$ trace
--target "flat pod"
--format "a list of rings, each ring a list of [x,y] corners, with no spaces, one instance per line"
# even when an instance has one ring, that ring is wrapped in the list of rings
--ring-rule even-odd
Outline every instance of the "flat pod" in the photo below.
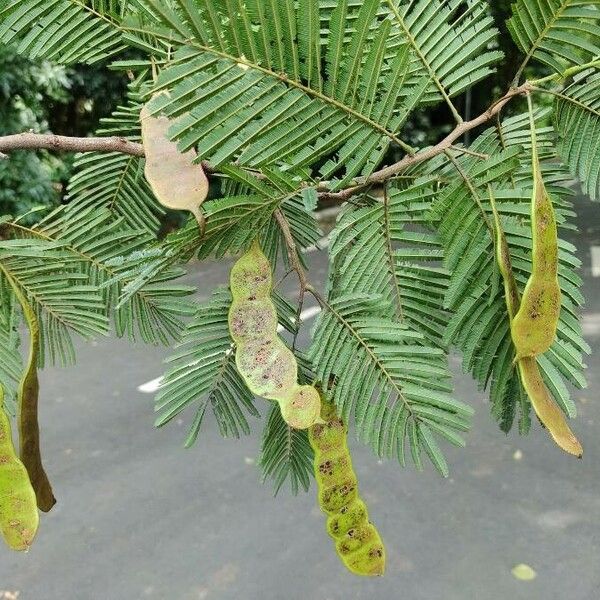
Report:
[[[167,117],[152,115],[149,106],[145,104],[140,113],[142,140],[146,157],[145,166],[145,176],[159,202],[167,208],[175,210],[186,210],[191,212],[196,218],[203,233],[205,221],[200,207],[207,197],[209,189],[209,183],[201,164],[196,163],[197,155],[193,149],[183,153],[178,150],[177,144],[169,140],[168,132],[173,124]]]
[[[544,382],[538,367],[537,360],[533,357],[519,359],[519,371],[522,383],[540,420],[548,430],[550,434],[558,446],[568,453],[581,458],[583,454],[583,449],[581,444],[568,426],[564,415],[551,396]]]
[[[272,284],[272,277],[271,266],[267,258],[260,248],[258,242],[254,242],[249,250],[236,262],[232,268],[230,276],[230,288],[234,299],[270,299]]]
[[[279,397],[283,419],[292,427],[298,429],[305,429],[311,426],[318,421],[320,417],[321,397],[317,390],[313,386],[306,385],[295,387],[290,395],[283,397]]]
[[[558,280],[558,242],[556,221],[551,200],[545,188],[537,156],[534,155],[533,167],[534,171],[534,187],[531,210],[531,222],[533,243],[532,250],[532,271],[525,288],[519,309],[511,325],[511,334],[517,353],[517,358],[537,356],[547,351],[554,341],[561,309],[561,292]]]
[[[359,496],[357,479],[353,469],[347,442],[347,431],[342,421],[337,415],[333,403],[322,400],[321,418],[324,422],[313,425],[309,430],[309,440],[315,453],[314,464],[315,476],[318,487],[318,498],[321,509],[328,515],[327,530],[335,542],[336,551],[348,570],[358,575],[366,576],[383,575],[385,568],[385,548],[376,528],[369,520],[368,512],[365,504]]]
[[[29,549],[37,532],[39,521],[36,496],[32,486],[26,469],[17,456],[13,445],[10,424],[9,420],[3,408],[3,390],[0,385],[0,529],[7,544],[12,550],[25,551]]]
[[[268,399],[276,400],[287,396],[289,390],[295,386],[297,377],[297,364],[293,354],[282,341],[277,338],[273,340],[254,340],[250,342],[239,344],[236,353],[236,366],[251,391],[255,394]]]
[[[581,457],[583,453],[583,449],[580,443],[569,427],[564,414],[556,404],[542,378],[536,357],[523,357],[517,360],[521,382],[540,421],[547,429],[553,439],[559,447],[570,454]],[[505,293],[505,299],[512,328],[521,301],[512,269],[508,245],[496,207],[494,197],[490,193],[490,199],[494,217],[496,240],[496,257],[504,281]]]
[[[233,299],[229,312],[229,331],[236,345],[235,357],[237,369],[252,393],[279,403],[283,419],[291,428],[306,429],[319,420],[321,398],[315,387],[297,385],[298,365],[293,353],[277,335],[278,322],[276,309],[271,299],[272,279],[271,265],[257,242],[253,242],[251,248],[233,265],[230,276],[230,287]]]
[[[257,299],[251,300],[234,300],[231,306],[229,317],[231,335],[235,342],[244,342],[268,338],[272,336],[272,332],[277,329],[278,322],[275,308],[271,302]]]

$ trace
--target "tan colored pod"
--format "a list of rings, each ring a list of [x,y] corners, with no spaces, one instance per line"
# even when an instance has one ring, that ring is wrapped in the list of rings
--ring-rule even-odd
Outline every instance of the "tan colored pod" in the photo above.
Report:
[[[3,405],[4,391],[0,385],[0,529],[7,544],[12,550],[23,551],[29,550],[37,531],[39,523],[39,515],[36,502],[36,496],[32,486],[26,469],[17,456],[13,445],[9,418],[4,411]]]
[[[197,154],[193,149],[183,153],[179,151],[175,142],[169,141],[168,132],[173,123],[166,116],[152,116],[147,104],[140,111],[142,138],[145,154],[145,176],[159,202],[168,209],[189,211],[196,217],[202,234],[204,233],[205,220],[200,207],[207,197],[209,189],[209,182],[204,172],[202,165],[196,162]]]
[[[347,430],[342,420],[337,416],[334,404],[322,399],[322,408],[321,415],[323,422],[313,425],[309,430],[309,439],[315,454],[314,461],[315,476],[318,487],[318,499],[321,509],[328,515],[327,524],[327,531],[334,540],[337,554],[348,569],[355,574],[365,576],[383,575],[385,570],[385,549],[378,531],[370,521],[366,505],[359,497],[358,482],[353,469],[350,453],[347,444]]]

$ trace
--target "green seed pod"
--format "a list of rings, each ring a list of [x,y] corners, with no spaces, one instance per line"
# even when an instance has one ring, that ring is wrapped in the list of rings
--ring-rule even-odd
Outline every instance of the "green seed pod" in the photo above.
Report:
[[[292,427],[298,429],[306,429],[316,423],[319,419],[321,403],[321,399],[317,390],[312,386],[306,385],[302,386],[296,385],[287,396],[275,399],[280,400],[282,415],[285,421]]]
[[[232,338],[236,344],[236,366],[249,388],[254,394],[279,403],[283,417],[287,424],[296,429],[306,429],[318,421],[320,410],[320,395],[314,387],[297,385],[298,369],[295,356],[277,335],[277,315],[275,307],[271,300],[272,276],[269,262],[256,241],[247,253],[238,260],[231,270],[230,285],[233,299],[229,314],[229,327]]]
[[[230,285],[232,294],[235,300],[248,299],[269,299],[272,287],[272,277],[271,266],[267,258],[262,251],[257,241],[255,241],[247,252],[236,262],[232,268],[230,276]]]
[[[564,415],[552,397],[542,378],[537,361],[535,357],[522,357],[517,360],[521,382],[541,423],[545,426],[558,446],[565,451],[581,458],[583,449],[580,443],[569,427]],[[509,249],[492,193],[490,188],[490,200],[494,216],[496,257],[504,281],[505,291],[505,298],[510,322],[512,327],[521,301],[512,269]]]
[[[39,515],[36,502],[36,496],[32,486],[26,469],[17,457],[12,440],[10,422],[3,408],[4,390],[0,385],[0,529],[5,540],[9,547],[18,551],[25,551],[29,549],[37,532],[39,521]]]
[[[558,241],[556,220],[551,200],[544,185],[534,139],[533,172],[534,186],[531,209],[531,222],[533,242],[532,251],[532,271],[525,288],[519,309],[512,322],[511,331],[512,337],[517,353],[516,359],[540,355],[549,349],[555,339],[561,306],[561,292],[558,280]]]
[[[347,444],[347,431],[342,421],[337,415],[333,404],[322,399],[321,417],[324,422],[313,425],[309,430],[309,439],[315,454],[314,462],[315,476],[318,487],[318,499],[321,509],[328,515],[327,530],[336,545],[336,551],[347,568],[353,573],[366,576],[383,575],[385,568],[385,548],[376,528],[369,520],[367,508],[358,495],[358,484]]]

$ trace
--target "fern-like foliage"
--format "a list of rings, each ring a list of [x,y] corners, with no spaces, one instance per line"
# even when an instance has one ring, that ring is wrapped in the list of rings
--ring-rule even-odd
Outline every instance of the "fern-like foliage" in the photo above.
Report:
[[[69,252],[63,250],[60,243],[37,240],[14,239],[0,242],[0,278],[4,279],[3,285],[15,287],[25,296],[36,312],[41,325],[41,334],[44,354],[40,358],[42,363],[48,358],[51,363],[68,364],[74,362],[75,354],[70,333],[76,333],[86,338],[106,333],[108,329],[108,320],[103,313],[104,305],[96,287],[89,285],[84,276],[69,267],[75,259]],[[69,302],[64,300],[65,288],[68,289]]]
[[[600,55],[600,11],[596,0],[518,0],[512,7],[513,15],[507,24],[509,30],[515,42],[526,55],[521,70],[526,66],[530,59],[534,58],[559,73],[564,71],[568,66],[584,64]]]
[[[263,474],[263,480],[271,479],[273,483],[275,496],[280,491],[286,481],[289,481],[290,489],[294,496],[301,490],[308,491],[313,473],[313,453],[306,430],[295,430],[285,423],[277,406],[273,406],[270,410],[262,441],[260,464]]]
[[[208,406],[214,413],[222,435],[238,437],[251,431],[246,415],[260,416],[253,402],[254,398],[238,373],[235,364],[235,354],[228,327],[228,314],[231,303],[231,296],[228,290],[217,289],[208,304],[201,306],[187,328],[177,352],[167,362],[174,364],[166,374],[156,400],[156,409],[159,414],[156,423],[161,426],[169,422],[192,404],[198,404],[185,446],[190,446],[197,440]]]
[[[20,344],[20,339],[18,330],[20,322],[16,301],[6,279],[0,277],[0,384],[5,392],[5,405],[9,411],[13,413],[15,392],[22,370],[22,362],[19,348]]]
[[[600,199],[600,73],[596,72],[571,84],[566,90],[555,99],[555,124],[559,139],[558,146],[558,152],[569,167],[572,174],[580,180],[585,192],[590,195],[592,199]]]
[[[5,44],[14,43],[18,52],[33,58],[44,58],[65,64],[80,62],[92,64],[118,53],[127,48],[121,38],[121,32],[112,18],[123,13],[118,4],[126,7],[127,3],[107,2],[87,2],[75,0],[3,0],[0,4],[0,41]]]
[[[435,197],[435,179],[427,178],[404,189],[395,186],[381,191],[377,196],[366,195],[359,206],[353,204],[346,207],[331,237],[332,283],[333,293],[337,295],[349,292],[381,295],[389,302],[390,310],[386,317],[400,319],[436,345],[442,345],[441,339],[447,324],[447,315],[441,308],[448,283],[448,272],[438,264],[443,257],[442,249],[435,235],[426,230],[423,207],[431,203]]]
[[[118,217],[122,217],[131,228],[148,231],[155,234],[160,224],[159,218],[165,211],[156,200],[144,176],[144,158],[116,153],[105,153],[93,152],[77,156],[74,167],[75,171],[70,179],[68,189],[68,200],[73,212],[93,207],[99,210],[104,206]],[[139,116],[141,105],[139,90],[143,85],[143,81],[137,81],[130,86],[129,105],[118,108],[110,117],[101,120],[101,126],[95,133],[99,136],[115,136],[137,142],[141,139]]]
[[[444,98],[455,112],[450,99],[490,74],[493,66],[502,56],[501,52],[489,49],[498,31],[493,26],[487,3],[479,0],[470,0],[466,3],[461,0],[419,0],[401,3],[397,0],[385,0],[392,12],[394,22],[412,50],[412,72],[417,73],[425,71],[429,82],[427,91],[428,99]]]
[[[470,407],[452,398],[450,394],[452,387],[445,354],[441,349],[428,345],[423,335],[386,317],[390,312],[389,301],[375,295],[345,294],[324,302],[324,306],[315,328],[309,357],[318,380],[323,382],[324,390],[335,402],[342,417],[349,422],[352,415],[358,437],[370,445],[378,456],[395,456],[404,464],[406,438],[417,468],[421,468],[421,450],[425,450],[440,473],[447,476],[448,470],[444,457],[433,435],[438,434],[455,444],[463,444],[457,431],[466,431],[472,411]]]
[[[187,298],[195,289],[173,282],[184,272],[179,268],[167,269],[151,277],[120,305],[115,307],[125,283],[117,277],[118,271],[111,263],[122,255],[139,252],[149,244],[154,238],[142,230],[132,229],[125,224],[123,218],[116,219],[107,208],[74,206],[62,207],[33,227],[26,226],[19,222],[7,222],[5,226],[24,246],[27,241],[59,245],[71,277],[98,291],[98,309],[106,319],[113,318],[116,332],[120,336],[127,335],[132,340],[140,339],[153,344],[168,344],[178,338],[184,326],[182,318],[193,313],[193,306]],[[66,303],[65,297],[57,296],[56,300]],[[65,286],[63,294],[69,295],[69,289]]]
[[[328,179],[340,174],[340,186],[357,175],[372,172],[391,143],[403,145],[397,134],[421,92],[404,86],[408,65],[408,51],[406,47],[387,61],[384,51],[392,32],[391,21],[377,17],[378,0],[364,2],[357,17],[362,27],[353,32],[348,43],[344,34],[348,11],[347,3],[342,1],[332,14],[327,52],[321,56],[318,4],[311,0],[301,0],[296,9],[291,2],[267,3],[251,0],[243,11],[226,2],[175,2],[178,11],[162,11],[162,3],[148,0],[148,4],[160,13],[162,22],[183,40],[193,40],[176,52],[173,62],[159,76],[157,89],[170,89],[170,95],[157,98],[153,108],[179,120],[172,128],[172,136],[179,140],[181,149],[198,146],[199,156],[218,166],[235,160],[241,165],[256,167],[276,164],[292,168],[310,166],[326,157],[330,157],[320,169],[320,175]],[[375,39],[370,34],[373,20],[379,20]]]

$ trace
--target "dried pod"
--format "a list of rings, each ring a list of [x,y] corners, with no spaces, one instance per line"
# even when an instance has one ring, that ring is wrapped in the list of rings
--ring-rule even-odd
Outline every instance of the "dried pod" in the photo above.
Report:
[[[0,529],[5,540],[9,547],[18,551],[26,551],[31,546],[39,525],[39,515],[36,503],[36,496],[32,486],[26,469],[17,457],[12,440],[10,422],[3,408],[4,390],[0,385]]]
[[[167,208],[177,210],[188,210],[196,217],[202,234],[204,233],[205,220],[200,207],[208,195],[209,183],[201,164],[196,162],[197,154],[193,149],[183,153],[178,150],[177,144],[169,140],[168,132],[173,123],[166,116],[153,116],[147,104],[142,109],[140,114],[142,137],[146,160],[145,165],[145,176],[159,202]]]
[[[367,508],[358,495],[358,485],[347,443],[347,431],[341,419],[337,416],[334,404],[322,399],[321,417],[324,423],[318,423],[309,428],[309,439],[315,453],[314,464],[315,476],[318,486],[318,498],[321,509],[328,515],[327,530],[335,542],[337,552],[346,567],[353,573],[366,576],[383,575],[385,568],[385,548],[376,528],[369,520]]]

